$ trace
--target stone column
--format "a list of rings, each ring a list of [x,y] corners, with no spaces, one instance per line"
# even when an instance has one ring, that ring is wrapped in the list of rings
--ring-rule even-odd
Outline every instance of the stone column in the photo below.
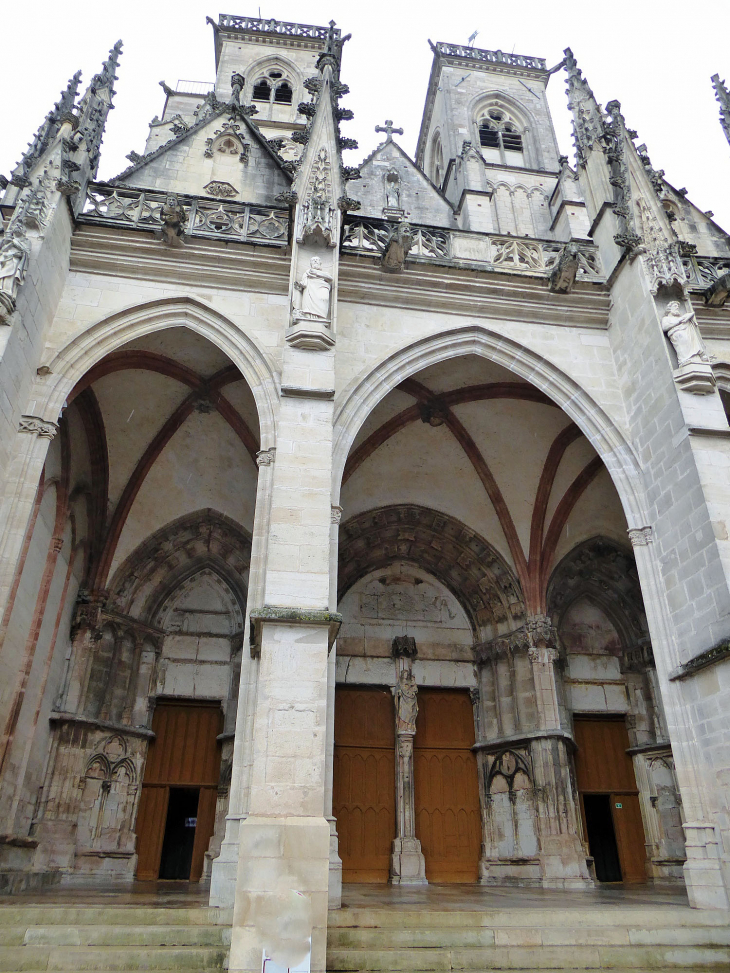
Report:
[[[50,442],[59,430],[57,424],[35,416],[23,415],[20,420],[5,477],[5,494],[0,500],[0,618],[4,614],[10,594],[28,523],[31,516],[41,474]]]
[[[330,828],[329,885],[329,909],[337,909],[341,908],[342,884],[342,862],[339,855],[338,842],[337,823],[332,811],[333,803],[333,770],[335,735],[336,654],[336,644],[330,652],[328,668],[327,726],[326,749],[325,811]],[[337,570],[339,527],[343,509],[338,505],[333,504],[331,508],[330,569],[330,610],[337,610]]]
[[[413,761],[413,741],[416,731],[416,722],[418,710],[417,697],[417,687],[412,670],[412,661],[417,653],[415,640],[407,635],[393,640],[393,654],[395,658],[397,682],[393,690],[395,701],[395,734],[396,750],[395,757],[396,779],[396,832],[391,860],[391,883],[402,885],[426,885],[425,859],[422,853],[420,841],[415,837],[415,803]]]
[[[695,730],[691,723],[691,713],[679,682],[670,679],[668,660],[677,655],[666,606],[666,593],[659,566],[654,555],[653,530],[649,526],[629,529],[628,533],[633,547],[654,651],[654,655],[674,761],[674,767],[682,798],[686,856],[684,876],[691,905],[698,908],[728,909],[730,905],[726,877],[723,873],[722,848],[720,836],[712,815],[720,809],[713,808],[711,802],[716,783],[713,772],[706,767]]]

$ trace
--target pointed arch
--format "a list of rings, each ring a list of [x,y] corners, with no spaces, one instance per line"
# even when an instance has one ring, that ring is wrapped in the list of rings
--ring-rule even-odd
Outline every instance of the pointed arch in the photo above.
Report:
[[[473,355],[485,358],[507,369],[531,384],[553,401],[571,418],[594,447],[608,471],[620,498],[629,528],[643,526],[648,522],[641,465],[631,445],[619,427],[587,391],[550,361],[513,339],[476,324],[421,338],[391,354],[367,373],[354,380],[336,399],[333,469],[333,503],[338,503],[344,467],[357,432],[377,404],[403,380],[432,365],[448,360]]]
[[[140,304],[113,314],[84,329],[59,349],[49,361],[43,363],[48,372],[37,379],[30,400],[35,400],[34,413],[55,423],[72,389],[88,370],[107,355],[133,340],[158,331],[176,327],[185,327],[204,337],[226,354],[241,373],[251,389],[258,412],[262,450],[275,446],[275,418],[278,402],[278,383],[273,363],[251,338],[228,318],[196,298],[174,297]]]
[[[502,90],[493,90],[479,92],[471,101],[466,112],[472,127],[472,138],[474,146],[479,146],[479,120],[486,115],[490,109],[498,109],[505,113],[517,127],[522,137],[523,143],[524,165],[529,168],[539,169],[544,167],[539,140],[535,138],[537,123],[534,116],[524,103]]]

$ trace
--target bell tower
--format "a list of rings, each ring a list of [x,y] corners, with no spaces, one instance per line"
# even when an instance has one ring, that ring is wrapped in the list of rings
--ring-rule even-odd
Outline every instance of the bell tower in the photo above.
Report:
[[[546,98],[546,87],[552,71],[547,69],[545,59],[443,43],[431,44],[434,57],[417,150],[417,162],[462,214],[462,223],[469,229],[515,233],[519,235],[550,235],[549,198],[560,170],[558,146]],[[499,187],[511,194],[512,218],[505,210],[500,220],[497,197]],[[519,209],[526,208],[529,219],[522,219]],[[525,199],[513,196],[518,187]]]

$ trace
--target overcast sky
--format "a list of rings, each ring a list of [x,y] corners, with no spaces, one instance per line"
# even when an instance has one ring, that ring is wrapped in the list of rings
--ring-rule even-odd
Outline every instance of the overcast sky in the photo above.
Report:
[[[544,57],[550,67],[560,61],[569,45],[601,104],[617,97],[629,124],[648,147],[654,168],[662,168],[675,188],[687,187],[690,199],[703,210],[713,210],[717,222],[730,232],[730,149],[720,126],[710,76],[716,72],[730,80],[730,3],[726,0],[698,0],[683,4],[670,0],[619,0],[567,3],[526,0],[399,3],[392,0],[262,0],[262,4],[224,0],[225,7],[212,6],[210,0],[177,0],[173,3],[127,0],[119,5],[78,0],[71,5],[34,0],[2,5],[0,75],[4,121],[0,155],[0,173],[8,174],[71,74],[80,67],[86,84],[118,37],[124,40],[115,105],[108,122],[99,177],[111,178],[128,165],[125,156],[130,150],[143,151],[150,120],[163,109],[164,95],[157,82],[164,80],[174,87],[178,79],[214,80],[213,31],[204,18],[226,12],[323,25],[333,19],[353,38],[345,47],[342,76],[353,92],[342,103],[355,112],[355,120],[343,125],[343,133],[359,140],[360,150],[346,152],[346,164],[356,164],[382,139],[372,130],[387,117],[406,130],[400,144],[413,155],[432,57],[427,40],[463,43],[477,29],[476,47]],[[569,114],[566,105],[564,72],[551,78],[548,91],[561,150],[572,157]]]

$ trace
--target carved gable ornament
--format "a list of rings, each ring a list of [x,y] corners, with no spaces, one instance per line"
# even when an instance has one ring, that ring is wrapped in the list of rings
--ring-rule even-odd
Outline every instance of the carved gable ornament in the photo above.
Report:
[[[301,210],[299,242],[316,246],[335,247],[337,236],[335,229],[335,208],[332,188],[331,165],[326,147],[321,147],[317,154],[311,172],[308,186]]]
[[[204,187],[207,194],[216,198],[225,199],[232,198],[238,195],[238,191],[229,182],[217,181],[213,180]]]

